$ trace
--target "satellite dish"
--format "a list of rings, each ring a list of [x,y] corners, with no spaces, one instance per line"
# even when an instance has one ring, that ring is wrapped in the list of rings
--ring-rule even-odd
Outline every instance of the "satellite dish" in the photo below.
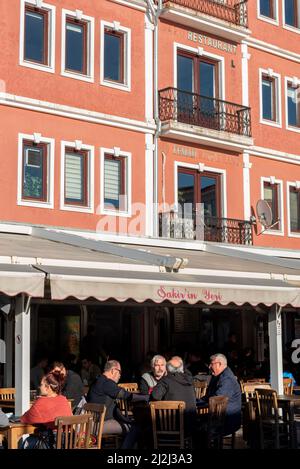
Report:
[[[270,227],[272,224],[273,214],[272,216],[272,211],[267,201],[261,199],[257,201],[256,207],[256,211],[259,222],[266,228]]]

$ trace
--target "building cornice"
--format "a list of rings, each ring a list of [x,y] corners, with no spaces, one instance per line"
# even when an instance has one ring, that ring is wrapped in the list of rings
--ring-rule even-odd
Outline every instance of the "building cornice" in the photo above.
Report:
[[[22,96],[13,95],[8,93],[2,92],[0,95],[0,105],[13,107],[60,116],[92,123],[95,123],[145,133],[154,133],[156,128],[154,121],[152,122],[146,122],[98,112],[80,108],[44,101]]]
[[[297,155],[279,151],[273,149],[256,146],[252,146],[248,151],[250,155],[252,155],[267,158],[276,160],[290,163],[299,165],[300,163],[300,155]]]
[[[300,63],[300,54],[284,49],[281,48],[277,46],[260,40],[253,37],[248,37],[247,39],[243,40],[243,43],[248,45],[249,46],[263,51],[277,56],[288,60],[291,60],[297,63]]]

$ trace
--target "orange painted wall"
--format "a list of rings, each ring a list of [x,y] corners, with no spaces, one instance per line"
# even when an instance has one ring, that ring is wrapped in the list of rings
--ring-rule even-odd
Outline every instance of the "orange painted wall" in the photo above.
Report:
[[[144,13],[125,6],[104,0],[50,0],[49,4],[56,6],[55,70],[54,74],[25,67],[19,65],[20,7],[20,2],[16,0],[11,1],[3,0],[0,4],[1,49],[0,62],[1,78],[5,83],[5,91],[8,93],[110,114],[144,120],[145,116],[145,102]],[[62,8],[73,11],[77,9],[82,10],[83,14],[94,17],[95,21],[94,64],[94,84],[67,77],[61,76],[61,30]],[[116,89],[100,85],[100,20],[111,22],[115,20],[120,22],[122,26],[130,28],[132,37],[131,46],[131,59],[132,63],[131,92]]]
[[[174,48],[173,44],[177,43],[194,48],[203,47],[203,55],[208,52],[225,58],[225,100],[241,104],[242,100],[241,73],[241,53],[240,46],[221,37],[215,36],[196,30],[182,26],[177,25],[161,20],[159,24],[159,41],[160,45],[159,52],[159,89],[174,86]],[[219,49],[188,39],[188,32],[190,31],[208,36],[213,39],[217,39],[230,44],[237,45],[236,54],[223,51]]]
[[[243,206],[243,161],[241,155],[232,153],[228,151],[223,151],[216,148],[202,147],[177,141],[167,140],[165,139],[160,141],[159,148],[159,174],[158,178],[159,198],[159,202],[163,203],[162,194],[163,180],[162,157],[162,152],[166,154],[165,177],[165,188],[166,198],[165,202],[170,205],[174,204],[174,184],[175,162],[196,165],[203,162],[206,170],[210,170],[217,169],[226,171],[226,179],[227,217],[244,219]],[[194,150],[196,157],[183,156],[176,154],[174,147],[184,148],[186,150]]]
[[[300,178],[300,170],[299,165],[296,165],[274,160],[262,158],[255,156],[251,156],[250,160],[252,164],[252,168],[250,170],[251,182],[251,186],[250,190],[251,194],[251,205],[254,210],[255,208],[257,200],[261,198],[261,177],[266,177],[275,176],[275,179],[282,180],[283,184],[282,188],[283,206],[284,215],[283,219],[284,225],[284,236],[272,235],[264,234],[254,238],[254,244],[256,245],[280,248],[300,249],[300,238],[288,236],[288,225],[287,212],[288,208],[287,201],[287,182],[294,182]],[[262,228],[259,224],[259,229]]]
[[[60,180],[61,140],[71,141],[80,140],[87,145],[93,145],[95,149],[95,166],[94,195],[95,212],[100,200],[100,147],[109,148],[120,147],[122,151],[131,152],[132,156],[132,202],[145,203],[145,186],[144,182],[145,168],[145,138],[144,134],[102,125],[89,123],[15,108],[0,106],[0,120],[2,156],[5,147],[5,156],[0,161],[0,185],[1,189],[0,206],[1,220],[49,225],[95,231],[101,215],[60,210]],[[32,134],[37,131],[44,137],[55,139],[54,209],[17,206],[18,143],[18,133]]]
[[[285,102],[286,98],[284,77],[300,77],[300,64],[281,58],[253,48],[249,48],[249,52],[251,56],[249,63],[249,95],[252,117],[252,129],[255,145],[267,148],[272,148],[284,152],[294,154],[299,154],[300,149],[299,140],[299,133],[293,132],[286,129],[286,115]],[[281,109],[282,127],[278,128],[260,123],[259,80],[259,68],[266,70],[271,67],[274,72],[281,75]]]
[[[251,36],[256,38],[266,43],[270,43],[287,50],[295,52],[299,54],[300,50],[299,33],[283,28],[283,0],[278,0],[278,15],[279,25],[273,24],[258,18],[257,9],[258,0],[248,0],[249,28],[252,32]]]

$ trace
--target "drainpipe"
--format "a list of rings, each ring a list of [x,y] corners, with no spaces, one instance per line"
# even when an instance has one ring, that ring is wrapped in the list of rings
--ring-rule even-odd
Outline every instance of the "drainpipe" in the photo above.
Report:
[[[158,22],[160,14],[162,10],[162,0],[158,0],[156,11],[152,2],[152,0],[147,0],[147,3],[154,27],[154,45],[153,70],[154,78],[153,76],[154,98],[154,117],[156,125],[156,129],[154,137],[153,165],[153,237],[158,237],[158,139],[160,131],[159,109],[158,94]]]

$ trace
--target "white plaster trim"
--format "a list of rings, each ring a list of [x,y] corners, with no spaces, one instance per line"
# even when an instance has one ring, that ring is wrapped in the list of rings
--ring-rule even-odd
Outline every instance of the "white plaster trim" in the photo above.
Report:
[[[244,211],[244,218],[245,220],[249,220],[251,215],[251,202],[250,181],[250,169],[252,165],[250,162],[250,158],[249,153],[244,152],[243,157],[243,189]]]
[[[145,122],[107,114],[101,113],[80,108],[63,105],[16,95],[0,92],[0,104],[15,107],[56,115],[88,122],[100,124],[146,133],[154,133],[156,128],[155,124]]]
[[[47,3],[42,2],[42,10],[48,10],[48,56],[49,64],[47,65],[40,64],[24,59],[24,47],[25,13],[25,4],[30,4],[36,7],[36,0],[21,0],[20,7],[20,25],[19,48],[19,65],[26,67],[31,68],[50,73],[55,73],[55,43],[56,7]]]
[[[47,143],[48,145],[47,174],[48,178],[47,183],[47,200],[46,202],[22,199],[22,187],[23,183],[22,179],[23,171],[23,140],[34,140],[34,135],[19,133],[18,136],[18,164],[17,205],[23,206],[45,208],[50,209],[54,209],[54,150],[55,140],[52,138],[48,138],[41,136],[39,141],[42,143]]]
[[[253,37],[248,38],[243,41],[249,45],[249,46],[263,51],[277,56],[282,58],[300,63],[300,54],[295,53],[295,52],[284,49],[272,44],[264,42],[264,41],[257,39]]]
[[[272,0],[273,2],[273,6],[275,10],[275,17],[274,19],[264,16],[260,14],[260,0],[257,0],[257,18],[260,20],[270,23],[274,25],[279,26],[278,4],[278,0]]]
[[[242,60],[242,103],[243,105],[248,107],[249,105],[249,73],[248,62],[250,58],[250,54],[248,52],[248,48],[247,44],[243,43],[241,44]]]
[[[145,136],[145,205],[146,209],[145,232],[145,236],[153,236],[153,219],[154,215],[153,210],[153,154],[154,151],[153,146],[153,135],[147,133]]]
[[[143,12],[147,11],[146,10],[145,1],[143,0],[108,0],[114,3],[120,4]]]
[[[124,73],[124,83],[119,83],[111,81],[104,79],[104,32],[106,27],[109,28],[114,29],[114,23],[108,22],[101,19],[100,26],[100,85],[106,86],[129,92],[131,91],[131,29],[120,25],[118,31],[124,34],[124,55],[123,59]]]
[[[145,15],[145,118],[147,122],[153,120],[153,105],[154,101],[153,64],[153,31],[147,26],[153,26],[148,19],[147,15]]]
[[[287,88],[288,82],[293,82],[294,77],[287,77],[287,75],[284,79],[285,95],[285,121],[286,129],[293,132],[300,133],[300,127],[295,127],[288,124],[288,92]],[[299,102],[297,102],[297,107],[300,106]],[[298,79],[299,81],[299,86],[300,84],[300,79]],[[298,93],[299,95],[299,90]]]
[[[218,99],[222,100],[226,100],[226,96],[225,91],[226,88],[225,83],[225,57],[206,51],[203,47],[203,52],[202,57],[206,57],[219,62],[220,67],[219,68],[219,78],[218,76],[219,84],[219,97]],[[177,58],[178,50],[182,50],[185,51],[190,52],[198,56],[199,48],[189,46],[185,44],[174,42],[173,47],[173,51],[174,81],[173,79],[174,84],[174,88],[177,88]],[[193,92],[195,93],[195,89]]]
[[[221,186],[220,190],[221,194],[220,200],[221,204],[221,217],[227,218],[227,180],[226,171],[218,168],[208,166],[204,164],[203,171],[215,173],[221,175]],[[179,168],[186,168],[196,170],[194,171],[199,171],[199,163],[195,164],[182,162],[178,161],[175,161],[174,166],[174,203],[177,208],[178,206],[178,172]]]
[[[272,78],[275,78],[275,88],[276,100],[277,116],[277,121],[270,121],[263,118],[263,114],[262,91],[262,76],[263,74],[268,76],[268,70],[266,69],[259,68],[259,93],[260,115],[260,123],[266,125],[272,126],[280,128],[282,127],[282,115],[281,92],[281,75],[277,73],[273,72]]]
[[[258,156],[262,157],[276,160],[290,163],[295,164],[300,164],[300,155],[291,154],[283,152],[278,151],[273,149],[255,146],[252,146],[248,153]]]
[[[105,209],[104,200],[104,160],[106,154],[114,155],[114,148],[107,148],[101,147],[100,150],[100,202],[99,211],[96,212],[102,215],[110,215],[120,217],[132,217],[132,153],[121,150],[120,151],[118,156],[125,158],[125,164],[126,178],[125,182],[126,186],[127,204],[127,210],[122,211],[120,210],[109,210]]]
[[[62,76],[79,80],[89,82],[94,82],[94,22],[94,18],[83,14],[81,20],[87,23],[87,74],[77,73],[74,71],[70,71],[65,69],[65,51],[66,43],[65,45],[66,20],[66,16],[76,18],[76,11],[72,11],[64,9],[62,9],[62,15],[61,38],[61,74]]]
[[[296,238],[300,238],[300,233],[291,231],[290,224],[291,220],[290,219],[290,187],[296,187],[296,183],[294,182],[287,181],[287,233],[288,237]]]
[[[284,236],[284,211],[283,196],[284,198],[283,189],[283,181],[275,178],[274,183],[278,185],[278,216],[280,220],[279,224],[279,228],[278,230],[266,229],[266,231],[263,227],[263,234],[273,235],[278,236]],[[260,179],[261,191],[261,199],[264,199],[264,182],[271,182],[270,177],[261,177]]]
[[[60,210],[79,212],[88,213],[94,213],[94,181],[95,177],[94,170],[94,146],[82,144],[80,149],[88,151],[88,159],[87,190],[88,200],[87,206],[73,205],[64,203],[65,196],[64,192],[65,186],[65,156],[66,148],[76,148],[75,142],[70,142],[62,140],[61,143],[61,161],[60,184]]]

